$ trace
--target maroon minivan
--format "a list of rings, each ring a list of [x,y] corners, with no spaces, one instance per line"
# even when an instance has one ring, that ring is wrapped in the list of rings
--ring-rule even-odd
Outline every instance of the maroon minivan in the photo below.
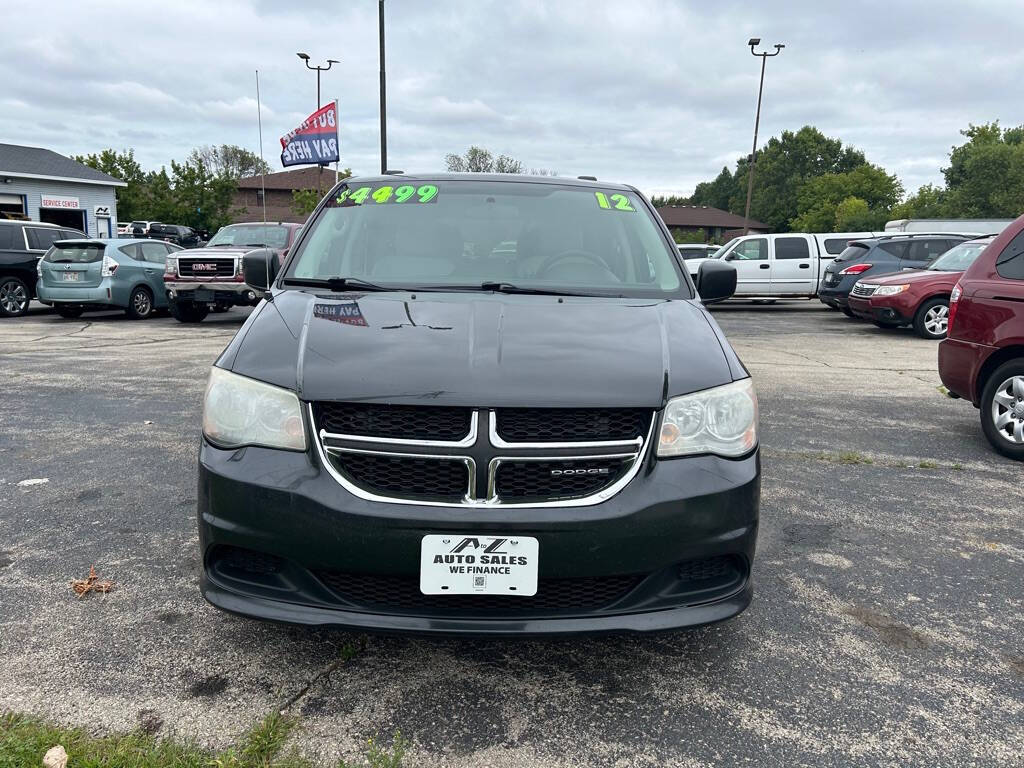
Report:
[[[989,441],[1001,454],[1024,461],[1024,216],[1021,216],[992,241],[963,275],[953,290],[949,302],[948,337],[939,344],[939,374],[944,385],[954,396],[969,399],[980,411],[982,428]]]

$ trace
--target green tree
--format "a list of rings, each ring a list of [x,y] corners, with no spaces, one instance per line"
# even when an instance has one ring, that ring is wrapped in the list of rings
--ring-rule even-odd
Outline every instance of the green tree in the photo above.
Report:
[[[997,121],[987,124],[971,125],[960,133],[969,140],[963,144],[952,148],[949,167],[942,169],[945,178],[948,210],[957,217],[1003,217],[1014,218],[1024,212],[1024,126],[1002,130]]]
[[[699,183],[696,187],[690,202],[697,205],[705,205],[725,210],[730,210],[730,202],[733,198],[737,198],[741,193],[745,195],[745,187],[741,187],[737,178],[729,171],[727,167],[723,167],[720,173],[713,181]]]
[[[229,177],[212,174],[198,158],[191,156],[182,163],[171,160],[173,195],[177,216],[173,222],[213,232],[230,222],[229,210],[236,188],[236,180]]]
[[[163,166],[159,171],[151,171],[146,174],[144,182],[142,199],[140,203],[141,211],[135,218],[175,223],[178,217],[179,211],[174,195],[170,178]]]
[[[190,162],[202,164],[211,175],[235,179],[256,176],[261,173],[272,173],[271,167],[256,154],[242,147],[235,145],[222,144],[215,146],[203,146],[193,149],[188,158]]]
[[[663,196],[655,195],[649,199],[653,206],[657,208],[667,206],[683,206],[691,204],[691,198],[675,195]]]
[[[928,184],[919,188],[918,192],[892,208],[889,215],[890,219],[933,218],[946,218],[949,214],[949,206],[946,192],[944,188]]]
[[[842,174],[866,163],[864,153],[850,147],[844,147],[841,140],[827,137],[816,128],[808,125],[795,132],[785,130],[779,138],[772,137],[758,153],[750,217],[765,223],[774,231],[787,231],[791,220],[799,215],[798,195],[805,182],[815,177],[827,174]],[[745,202],[748,159],[744,158],[738,162],[734,180],[739,188],[730,199],[729,210],[735,213],[743,213]]]
[[[120,221],[128,221],[144,218],[144,203],[146,195],[145,186],[146,176],[141,167],[134,157],[134,150],[130,149],[120,153],[113,149],[104,149],[99,154],[78,155],[73,158],[78,162],[126,182],[128,186],[115,188],[115,193],[117,208],[117,216]]]
[[[312,212],[320,201],[322,196],[314,189],[297,189],[292,191],[293,197],[292,208],[298,215],[307,216]],[[352,168],[347,168],[339,172],[339,180],[352,177]]]
[[[522,162],[505,155],[494,156],[489,150],[476,146],[471,146],[464,155],[450,154],[446,155],[446,167],[449,172],[511,173],[523,173],[525,167]]]
[[[865,163],[845,173],[828,173],[813,177],[804,182],[797,194],[798,214],[788,223],[793,230],[811,232],[850,231],[847,227],[853,220],[863,224],[852,229],[877,229],[882,227],[889,216],[890,210],[902,196],[903,188],[898,179],[877,166]],[[841,204],[847,204],[841,217],[838,209]]]
[[[689,231],[677,228],[671,230],[674,240],[678,244],[702,244],[707,242],[707,236],[705,231],[702,227],[695,231]]]

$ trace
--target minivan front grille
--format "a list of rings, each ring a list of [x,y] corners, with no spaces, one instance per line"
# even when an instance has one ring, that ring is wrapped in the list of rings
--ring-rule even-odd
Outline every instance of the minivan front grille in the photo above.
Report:
[[[512,617],[572,612],[583,614],[597,611],[618,601],[636,588],[644,579],[644,575],[631,575],[550,579],[540,578],[535,596],[467,594],[451,595],[427,595],[420,593],[418,576],[359,574],[320,570],[314,574],[341,599],[364,610],[405,615],[427,614],[432,616],[450,614],[465,617],[479,616]]]
[[[319,453],[327,471],[351,493],[369,500],[401,503],[481,506],[512,505],[527,506],[596,504],[620,491],[638,471],[653,428],[655,413],[648,409],[479,409],[445,406],[419,406],[318,402],[308,405]]]
[[[436,407],[321,402],[316,404],[317,422],[321,428],[333,433],[400,440],[457,441],[469,435],[472,413],[470,408]]]
[[[588,409],[542,408],[506,408],[497,410],[497,433],[505,440],[512,442],[606,441],[635,439],[645,434],[650,421],[651,410],[602,408]]]
[[[178,275],[184,277],[233,277],[235,273],[235,260],[231,258],[178,258]]]

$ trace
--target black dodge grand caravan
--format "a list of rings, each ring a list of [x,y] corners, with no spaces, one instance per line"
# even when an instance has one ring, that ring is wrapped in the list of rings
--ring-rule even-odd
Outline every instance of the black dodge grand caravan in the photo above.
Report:
[[[706,262],[693,286],[668,232],[647,200],[631,187],[587,180],[474,174],[353,178],[335,187],[316,210],[278,275],[272,251],[256,251],[245,257],[245,280],[266,296],[214,365],[206,392],[199,466],[199,516],[204,596],[221,609],[272,620],[393,631],[500,634],[663,630],[723,620],[742,612],[751,599],[760,484],[756,399],[749,375],[700,300],[725,298],[735,289],[735,272],[728,263]]]

